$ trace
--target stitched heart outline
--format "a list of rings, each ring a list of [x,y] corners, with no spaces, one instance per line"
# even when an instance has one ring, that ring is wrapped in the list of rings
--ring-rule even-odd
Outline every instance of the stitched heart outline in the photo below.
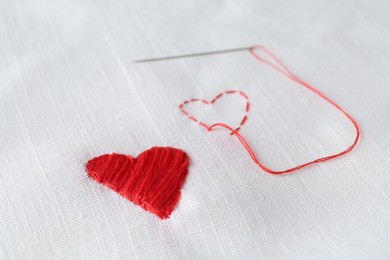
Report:
[[[187,100],[183,101],[179,106],[180,111],[185,115],[191,120],[197,123],[201,126],[205,128],[210,132],[215,124],[209,125],[199,120],[193,116],[184,109],[185,105],[192,103],[199,102],[204,104],[207,105],[212,105],[217,101],[223,97],[225,95],[234,95],[234,94],[238,95],[244,99],[246,103],[245,104],[245,113],[240,122],[239,126],[236,128],[232,130],[231,134],[233,134],[239,130],[245,123],[247,121],[250,105],[248,96],[241,91],[237,90],[226,90],[228,91],[221,92],[214,97],[214,98],[209,101],[204,99],[194,98]]]
[[[256,165],[264,171],[271,174],[281,174],[293,172],[313,164],[320,163],[342,156],[352,151],[358,143],[360,135],[360,129],[355,119],[337,104],[311,85],[307,83],[291,72],[283,62],[276,57],[273,53],[269,51],[261,45],[254,45],[248,48],[249,52],[255,60],[261,62],[277,71],[292,81],[309,91],[315,94],[343,114],[346,118],[353,126],[355,130],[355,134],[354,141],[345,149],[337,153],[326,156],[320,157],[311,161],[306,162],[293,167],[282,170],[272,170],[264,165],[259,161],[251,147],[245,139],[239,132],[228,125],[224,123],[216,123],[210,126],[198,121],[197,119],[189,115],[183,108],[184,102],[179,106],[180,110],[192,120],[198,123],[202,126],[206,128],[206,130],[210,132],[215,128],[221,127],[231,131],[231,135],[235,135],[246,150],[248,154]],[[207,104],[208,101],[197,99],[186,100],[185,103],[200,101]],[[256,50],[260,50],[265,57],[259,56],[256,52]],[[244,119],[242,123],[246,123]]]

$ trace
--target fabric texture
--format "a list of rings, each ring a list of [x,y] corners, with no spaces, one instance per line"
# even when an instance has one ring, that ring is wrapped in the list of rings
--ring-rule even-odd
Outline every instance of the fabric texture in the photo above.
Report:
[[[0,259],[390,259],[390,63],[389,0],[270,1],[262,0],[233,1],[179,0],[166,1],[40,0],[0,0]],[[342,150],[352,142],[353,128],[344,118],[325,102],[255,60],[246,52],[146,63],[134,63],[133,60],[249,46],[256,43],[264,45],[285,63],[292,72],[328,96],[354,117],[361,128],[361,138],[355,150],[341,158],[306,168],[292,174],[276,176],[265,173],[254,164],[238,141],[223,129],[209,133],[203,127],[190,121],[179,109],[180,102],[191,98],[212,99],[218,93],[232,89],[245,92],[251,104],[247,119],[240,131],[263,163],[273,169],[282,169]],[[188,175],[182,189],[179,203],[169,219],[163,221],[129,202],[110,189],[91,180],[85,172],[86,161],[99,155],[114,153],[136,155],[154,146],[181,148],[191,159]],[[242,100],[231,94],[211,107],[185,107],[187,111],[203,122],[223,121],[237,127],[244,114]]]

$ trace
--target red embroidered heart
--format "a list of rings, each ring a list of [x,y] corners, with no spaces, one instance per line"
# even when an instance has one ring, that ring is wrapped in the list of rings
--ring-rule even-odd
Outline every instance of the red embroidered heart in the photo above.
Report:
[[[238,131],[246,121],[247,119],[247,114],[249,110],[250,103],[248,98],[243,92],[235,90],[227,90],[229,91],[222,92],[220,93],[216,96],[210,101],[208,101],[204,99],[190,99],[183,102],[179,105],[179,108],[183,114],[184,114],[191,120],[197,123],[208,130],[209,131],[211,131],[212,127],[215,124],[209,125],[205,124],[205,123],[200,121],[196,118],[188,113],[184,108],[184,106],[190,103],[195,102],[200,102],[206,105],[212,105],[217,101],[224,95],[228,95],[237,94],[244,98],[246,102],[245,105],[245,114],[241,120],[241,121],[238,127],[231,132],[233,133]]]
[[[162,219],[168,218],[178,202],[180,197],[180,191],[188,172],[189,157],[181,150],[169,147],[154,147],[139,154],[137,159],[127,155],[117,154],[108,154],[96,157],[87,162],[86,167],[87,174],[96,181],[109,187],[125,198],[140,206],[144,209],[156,215]]]

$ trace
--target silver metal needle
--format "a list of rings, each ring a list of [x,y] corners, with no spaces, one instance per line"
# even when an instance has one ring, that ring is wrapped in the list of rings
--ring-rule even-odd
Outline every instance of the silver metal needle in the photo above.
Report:
[[[250,47],[240,47],[242,48],[227,49],[223,50],[206,52],[190,54],[179,55],[175,56],[171,56],[155,58],[132,61],[135,63],[152,62],[159,61],[176,59],[192,57],[202,56],[220,54],[232,52],[244,51],[249,50]]]

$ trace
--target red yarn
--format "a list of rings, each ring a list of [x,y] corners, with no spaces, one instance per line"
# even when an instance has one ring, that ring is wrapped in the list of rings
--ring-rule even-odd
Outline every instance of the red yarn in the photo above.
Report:
[[[312,164],[324,162],[348,153],[356,146],[359,139],[360,133],[359,128],[355,120],[346,112],[342,108],[319,91],[302,80],[295,75],[275,56],[269,51],[263,47],[259,45],[253,45],[249,50],[251,55],[257,60],[264,63],[269,66],[278,71],[285,76],[291,80],[295,82],[314,93],[334,107],[342,113],[353,125],[355,129],[356,133],[355,138],[353,142],[349,147],[342,151],[338,153],[331,155],[319,158],[309,162],[305,163],[299,165],[285,170],[277,171],[272,170],[260,163],[250,146],[244,138],[238,133],[238,129],[234,129],[231,127],[223,123],[216,123],[210,126],[204,125],[199,123],[209,131],[211,131],[215,128],[220,127],[228,129],[232,134],[236,136],[247,151],[249,155],[256,165],[257,165],[263,170],[271,174],[280,174],[292,172],[303,168]],[[255,51],[257,49],[263,51],[273,62],[266,60],[258,56]],[[182,112],[188,116],[182,108],[183,106],[183,102],[179,107]],[[241,91],[241,93],[248,99]],[[245,121],[243,119],[242,125]],[[248,104],[248,109],[249,107],[249,101]],[[276,64],[272,63],[275,62]]]
[[[156,215],[162,219],[168,218],[178,202],[180,197],[180,191],[188,172],[189,159],[185,152],[181,150],[169,147],[154,147],[143,152],[136,159],[130,156],[119,154],[108,154],[96,157],[87,162],[86,168],[87,174],[96,181],[109,187],[125,198],[140,206],[144,209]]]

